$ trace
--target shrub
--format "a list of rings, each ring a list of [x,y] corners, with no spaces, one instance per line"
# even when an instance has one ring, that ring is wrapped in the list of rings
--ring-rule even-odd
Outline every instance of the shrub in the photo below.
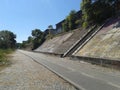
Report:
[[[87,28],[88,26],[88,22],[84,22],[82,25],[83,28]]]

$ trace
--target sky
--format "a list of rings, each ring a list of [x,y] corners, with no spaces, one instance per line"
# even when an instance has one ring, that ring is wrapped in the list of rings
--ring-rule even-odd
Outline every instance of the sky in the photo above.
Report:
[[[39,29],[43,31],[50,25],[53,25],[54,28],[56,28],[55,25],[56,24],[66,18],[66,17],[70,12],[72,10],[76,10],[76,11],[80,10],[80,6],[81,0],[0,0],[0,30],[7,30],[12,31],[15,35],[16,33],[17,39],[16,37],[17,42],[22,42],[23,40],[27,40],[28,36],[32,35],[31,34],[31,31],[35,29]]]

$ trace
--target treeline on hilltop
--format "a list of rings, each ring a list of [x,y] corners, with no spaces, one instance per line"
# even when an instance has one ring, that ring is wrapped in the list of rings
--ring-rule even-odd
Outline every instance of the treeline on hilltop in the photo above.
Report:
[[[81,10],[79,10],[83,13],[78,16],[77,14],[76,16],[76,11],[74,10],[72,10],[62,23],[62,33],[67,32],[68,32],[75,29],[79,27],[82,28],[86,28],[90,27],[94,25],[98,25],[98,26],[102,24],[105,21],[110,18],[115,16],[120,13],[119,10],[120,12],[120,0],[82,0],[82,3],[80,5]],[[53,34],[48,30],[52,30],[50,28],[44,31],[44,32],[39,29],[32,30],[31,36],[29,36],[27,41],[23,41],[23,42],[18,44],[18,47],[21,48],[26,48],[31,46],[31,49],[35,49],[39,47],[47,38],[52,38],[53,36]],[[50,27],[52,27],[51,24]]]

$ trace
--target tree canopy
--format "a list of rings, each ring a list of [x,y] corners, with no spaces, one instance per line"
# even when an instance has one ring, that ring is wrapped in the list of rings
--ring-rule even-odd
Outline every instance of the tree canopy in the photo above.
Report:
[[[33,49],[35,49],[39,47],[44,41],[45,40],[44,33],[39,29],[34,29],[36,30],[32,30],[33,42]]]
[[[118,1],[116,0],[82,0],[81,7],[83,15],[82,19],[83,21],[83,27],[86,27],[92,24],[100,24],[101,23],[115,14],[115,1]]]
[[[49,31],[44,31],[44,32],[39,29],[34,29],[33,31],[32,29],[31,36],[29,36],[27,40],[22,42],[22,44],[18,44],[18,47],[31,50],[32,49],[33,50],[37,48],[46,40],[46,36],[49,35]]]
[[[75,29],[77,25],[76,22],[78,18],[76,16],[76,11],[74,10],[72,10],[67,17],[66,16],[65,22],[63,22],[62,26],[64,31],[66,32],[71,30]]]
[[[13,32],[6,30],[2,30],[4,31],[0,31],[0,48],[5,49],[11,48],[15,48],[16,44],[16,39],[15,41],[16,36]]]

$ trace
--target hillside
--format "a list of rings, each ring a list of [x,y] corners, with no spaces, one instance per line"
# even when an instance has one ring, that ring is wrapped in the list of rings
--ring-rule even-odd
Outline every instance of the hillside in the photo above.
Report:
[[[80,50],[76,53],[76,56],[83,56],[92,57],[96,57],[100,58],[100,57],[104,58],[117,59],[119,60],[120,58],[120,18],[114,18],[116,19],[112,19],[111,21],[104,25],[104,27],[92,38],[94,39],[92,39]]]
[[[78,29],[75,30],[62,35],[57,36],[52,39],[45,41],[40,47],[35,50],[35,51],[42,52],[52,53],[59,54],[64,54],[71,46],[85,34],[88,30]]]

